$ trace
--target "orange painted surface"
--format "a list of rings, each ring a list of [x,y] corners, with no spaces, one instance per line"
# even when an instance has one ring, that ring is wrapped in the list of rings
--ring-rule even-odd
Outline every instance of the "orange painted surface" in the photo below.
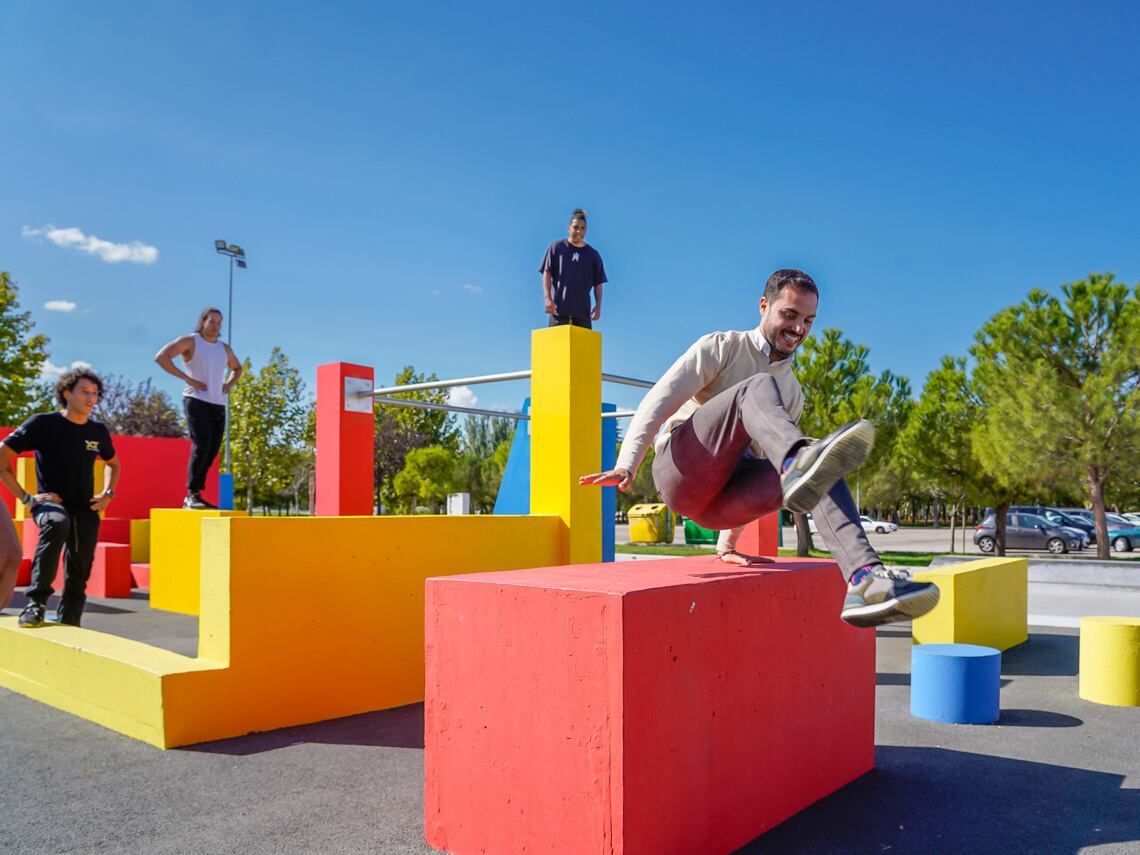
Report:
[[[428,844],[455,853],[534,851],[569,853],[728,853],[873,768],[875,667],[874,632],[853,629],[838,619],[845,586],[832,561],[786,559],[760,570],[731,570],[711,556],[626,564],[586,565],[428,579],[426,607],[425,824]]]
[[[95,555],[86,591],[89,596],[108,598],[130,598],[132,584],[129,544],[99,542],[96,547]]]

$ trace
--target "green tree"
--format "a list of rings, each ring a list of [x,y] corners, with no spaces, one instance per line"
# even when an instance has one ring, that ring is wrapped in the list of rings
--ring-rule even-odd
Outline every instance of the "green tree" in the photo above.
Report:
[[[374,461],[374,478],[377,505],[397,506],[400,502],[393,483],[397,474],[404,468],[407,456],[413,450],[434,445],[455,449],[458,442],[454,416],[448,412],[375,403]],[[433,389],[392,395],[393,398],[416,400],[437,404],[446,404],[448,395],[447,389]],[[396,375],[393,385],[408,385],[433,381],[439,379],[436,374],[427,375],[416,372],[414,366],[409,365]]]
[[[939,496],[951,506],[950,551],[955,549],[955,524],[967,498],[981,492],[982,468],[974,453],[973,435],[979,423],[981,405],[970,383],[964,359],[944,356],[939,368],[929,374],[921,394],[899,436],[898,455],[908,466],[921,486],[931,494]]]
[[[135,385],[125,378],[114,375],[103,376],[104,389],[94,416],[106,425],[112,433],[124,435],[163,437],[184,437],[186,432],[183,419],[166,392],[154,389],[150,378]]]
[[[1105,517],[1106,492],[1111,477],[1128,483],[1140,452],[1140,289],[1115,282],[1112,274],[1091,274],[1087,279],[1062,286],[1063,300],[1035,288],[1022,303],[999,312],[983,326],[971,351],[977,362],[975,376],[986,418],[974,444],[990,476],[1004,484],[1018,481],[1059,492],[1078,479],[1082,480],[1095,516],[1098,558],[1109,558],[1110,550]]]
[[[868,419],[876,424],[876,444],[871,456],[853,477],[873,479],[891,458],[896,440],[912,405],[909,380],[884,370],[877,378],[871,374],[868,361],[869,349],[844,338],[840,330],[831,328],[805,340],[796,359],[795,373],[803,389],[805,405],[798,427],[809,436],[822,437],[844,424],[857,419]],[[793,514],[797,535],[797,554],[807,555],[811,545],[811,535],[804,515]]]
[[[480,459],[489,459],[504,441],[510,441],[513,437],[516,424],[513,419],[488,416],[469,415],[464,422],[460,442],[460,446],[464,453],[472,455]]]
[[[48,354],[48,340],[46,336],[33,333],[34,326],[30,312],[19,311],[18,288],[7,272],[0,271],[0,425],[17,425],[44,405],[44,388],[39,379]]]
[[[268,362],[254,375],[248,357],[245,362],[243,376],[230,394],[232,462],[236,494],[245,493],[246,508],[252,510],[256,499],[274,499],[293,490],[298,465],[306,454],[306,436],[310,423],[310,404],[305,393],[305,383],[279,347],[274,347]]]
[[[404,468],[394,478],[393,487],[401,510],[406,513],[415,513],[417,507],[425,503],[432,513],[439,513],[441,504],[445,501],[448,493],[454,491],[457,461],[455,450],[442,446],[434,445],[409,451]]]

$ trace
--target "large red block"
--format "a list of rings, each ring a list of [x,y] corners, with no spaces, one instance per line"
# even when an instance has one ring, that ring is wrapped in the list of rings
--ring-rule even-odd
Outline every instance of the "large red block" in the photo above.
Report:
[[[730,569],[709,556],[690,559],[553,568],[429,579],[426,594],[425,821],[428,844],[452,852],[714,853],[732,851],[873,767],[875,662],[873,631],[851,629],[838,618],[845,586],[833,562],[788,559],[758,570]]]
[[[130,598],[132,585],[130,550],[130,544],[106,543],[101,542],[97,544],[86,591],[89,596],[108,598]]]
[[[371,399],[359,399],[352,397],[351,391],[371,390],[374,382],[373,368],[345,363],[332,363],[317,367],[315,497],[316,514],[322,516],[372,515],[373,511],[374,491],[374,413]]]

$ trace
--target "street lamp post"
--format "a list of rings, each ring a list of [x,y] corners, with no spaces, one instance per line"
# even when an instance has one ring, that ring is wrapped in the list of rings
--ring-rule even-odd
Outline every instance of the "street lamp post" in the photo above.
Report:
[[[223,240],[215,240],[215,246],[216,252],[229,258],[228,306],[226,319],[227,331],[227,344],[232,348],[232,340],[233,324],[232,315],[233,293],[233,272],[235,264],[242,269],[248,268],[244,249],[234,244],[228,244]],[[224,466],[227,478],[226,485],[227,489],[223,489],[220,484],[220,492],[228,494],[219,496],[219,506],[233,509],[233,487],[231,461],[230,422],[230,411],[227,405],[226,410],[225,443],[225,451]]]

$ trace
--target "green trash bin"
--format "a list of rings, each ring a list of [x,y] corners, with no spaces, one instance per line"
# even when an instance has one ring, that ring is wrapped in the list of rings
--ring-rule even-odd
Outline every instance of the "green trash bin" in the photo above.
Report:
[[[628,511],[630,543],[672,543],[674,530],[672,511],[663,503],[634,504]]]
[[[692,520],[687,518],[683,518],[685,542],[688,545],[701,545],[716,544],[718,540],[720,532],[717,530],[712,530],[704,528]]]

